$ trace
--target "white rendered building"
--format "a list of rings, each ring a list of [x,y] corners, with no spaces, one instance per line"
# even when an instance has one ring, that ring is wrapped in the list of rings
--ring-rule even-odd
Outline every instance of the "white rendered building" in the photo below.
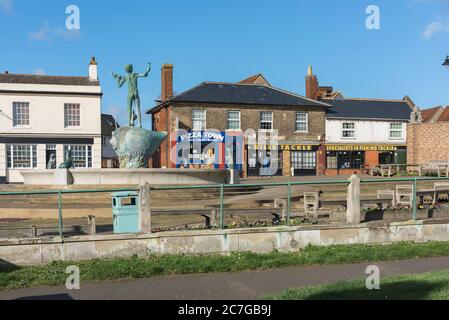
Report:
[[[101,168],[102,152],[101,121],[101,104],[102,92],[98,77],[98,65],[93,57],[89,66],[89,76],[84,77],[11,74],[7,72],[0,74],[0,183],[23,183],[23,178],[19,171],[38,169],[53,169],[63,162],[65,151],[70,149],[76,169],[91,168]]]

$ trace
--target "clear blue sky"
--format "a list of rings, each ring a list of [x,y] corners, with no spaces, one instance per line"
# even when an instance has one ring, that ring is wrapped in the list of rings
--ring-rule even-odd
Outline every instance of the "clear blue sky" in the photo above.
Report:
[[[123,72],[123,66],[130,61],[138,71],[144,71],[147,62],[152,62],[153,70],[149,78],[140,81],[143,109],[149,108],[160,95],[160,66],[167,61],[175,65],[175,92],[181,92],[203,81],[237,81],[256,73],[263,73],[274,86],[302,94],[305,90],[304,78],[308,65],[313,65],[321,85],[331,85],[350,97],[400,98],[408,94],[419,106],[449,105],[449,71],[441,67],[445,54],[449,54],[449,0],[284,0],[280,1],[256,0],[174,0],[156,1],[130,0],[126,1],[0,0],[0,70],[8,70],[12,73],[43,73],[51,75],[86,75],[90,56],[97,56],[104,94],[103,111],[118,114],[123,123],[126,92],[115,87],[110,71]],[[66,5],[77,4],[81,12],[81,32],[65,31]],[[368,30],[365,26],[365,8],[371,4],[379,6],[381,14],[381,30]]]

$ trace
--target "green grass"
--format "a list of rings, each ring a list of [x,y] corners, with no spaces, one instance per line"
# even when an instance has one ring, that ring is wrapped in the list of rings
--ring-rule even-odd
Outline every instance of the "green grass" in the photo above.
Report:
[[[382,279],[380,283],[380,290],[368,290],[365,284],[365,280],[359,280],[343,281],[328,285],[322,286],[299,289],[290,289],[278,295],[263,297],[262,300],[449,300],[449,271],[441,271],[416,275],[404,275]]]
[[[323,247],[308,247],[294,253],[283,253],[275,252],[268,254],[260,255],[249,253],[238,253],[227,255],[184,256],[178,255],[153,256],[145,258],[134,257],[76,262],[57,262],[44,266],[25,267],[7,266],[0,266],[0,290],[47,285],[63,285],[68,275],[64,273],[68,265],[77,265],[80,269],[82,282],[122,279],[139,279],[165,275],[209,273],[216,272],[233,272],[247,270],[256,270],[294,266],[384,261],[441,256],[449,256],[449,242],[439,242],[417,243],[402,242],[388,245],[346,245]]]

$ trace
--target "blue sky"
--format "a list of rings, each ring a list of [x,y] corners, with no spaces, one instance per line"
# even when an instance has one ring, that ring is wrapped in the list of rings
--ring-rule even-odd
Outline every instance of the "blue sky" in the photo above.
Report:
[[[449,104],[449,71],[441,67],[444,56],[449,53],[449,0],[286,0],[278,1],[256,0],[167,0],[163,1],[49,0],[0,0],[0,70],[7,70],[13,73],[43,73],[53,75],[86,75],[90,56],[96,55],[104,93],[103,112],[115,113],[123,123],[126,89],[117,89],[109,71],[123,72],[123,66],[130,62],[134,64],[137,71],[144,71],[147,62],[152,62],[154,68],[149,78],[140,81],[143,109],[151,107],[160,94],[160,68],[163,63],[168,62],[175,64],[175,92],[181,92],[205,80],[230,82],[239,80],[256,73],[263,73],[274,86],[302,94],[306,93],[304,79],[308,65],[312,65],[322,85],[331,85],[351,97],[400,98],[407,94],[421,107]],[[72,4],[80,7],[81,31],[65,30],[66,7]],[[381,30],[369,30],[365,27],[366,7],[373,4],[381,9]]]

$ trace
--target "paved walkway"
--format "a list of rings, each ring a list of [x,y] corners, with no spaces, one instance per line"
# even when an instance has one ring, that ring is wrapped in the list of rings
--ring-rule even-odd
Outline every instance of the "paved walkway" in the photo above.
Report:
[[[449,269],[449,257],[434,258],[375,263],[364,263],[345,265],[299,267],[247,272],[173,276],[131,281],[110,281],[99,283],[81,284],[81,291],[68,291],[63,287],[46,287],[8,291],[0,291],[0,300],[13,299],[76,299],[99,300],[103,299],[122,300],[165,300],[169,299],[180,300],[215,300],[219,299],[230,300],[257,299],[265,295],[278,293],[288,288],[322,285],[340,280],[346,280],[358,278],[366,278],[365,270],[368,265],[378,265],[381,271],[381,277],[403,274],[418,273]]]

